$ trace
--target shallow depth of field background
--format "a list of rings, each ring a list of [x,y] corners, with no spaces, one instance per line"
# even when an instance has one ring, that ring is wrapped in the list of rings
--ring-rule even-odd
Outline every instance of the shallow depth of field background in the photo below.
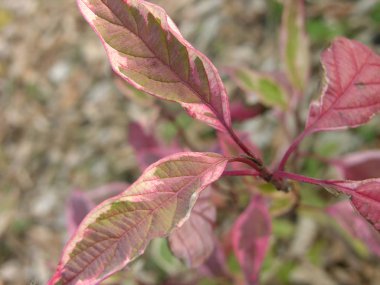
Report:
[[[74,0],[0,0],[0,284],[44,284],[54,269],[67,236],[65,225],[65,200],[74,188],[90,189],[112,181],[133,182],[139,175],[134,154],[127,141],[127,126],[130,121],[140,117],[150,126],[156,114],[143,113],[138,105],[125,98],[115,86],[105,53],[97,37],[80,15]],[[274,0],[161,0],[155,2],[163,6],[189,41],[211,58],[218,68],[242,63],[259,70],[271,71],[279,67],[278,34],[282,6]],[[282,259],[277,259],[275,254],[270,264],[265,266],[264,273],[270,274],[271,266],[282,267],[275,282],[264,284],[357,285],[380,285],[380,264],[378,259],[366,258],[352,251],[343,240],[319,225],[318,220],[305,216],[289,227],[280,224],[277,234],[283,239]],[[307,5],[308,25],[313,58],[313,75],[307,96],[318,98],[322,73],[319,63],[320,53],[337,34],[358,39],[380,53],[380,3],[375,0],[346,1],[342,0],[309,0]],[[356,130],[316,136],[319,147],[328,149],[329,153],[338,154],[360,149],[380,147],[380,129],[377,121]],[[181,121],[190,140],[199,150],[207,150],[211,143],[209,128],[197,122],[191,123],[182,111]],[[257,144],[265,146],[272,139],[263,119],[241,126],[250,132]],[[160,125],[160,131],[170,138],[176,135],[170,125]],[[308,174],[318,175],[319,166],[309,163]],[[124,284],[135,284],[131,273],[125,272]],[[148,280],[156,280],[152,269]],[[227,89],[233,89],[231,82],[227,82]],[[135,265],[135,277],[140,274]],[[286,254],[294,257],[286,259]]]

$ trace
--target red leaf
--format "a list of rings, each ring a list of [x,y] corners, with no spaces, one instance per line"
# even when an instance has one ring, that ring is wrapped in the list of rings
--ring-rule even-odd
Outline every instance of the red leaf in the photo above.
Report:
[[[271,220],[265,200],[260,196],[255,196],[247,208],[238,218],[233,227],[232,236],[233,249],[245,275],[246,281],[251,285],[258,284],[259,278],[259,273],[269,245],[269,241],[271,233]]]
[[[243,122],[247,120],[252,119],[262,114],[268,110],[268,108],[263,105],[259,104],[256,104],[251,106],[247,106],[240,102],[232,102],[230,106],[231,115],[233,123],[234,122]]]
[[[360,216],[353,208],[348,201],[342,201],[327,208],[327,212],[332,216],[337,219],[340,225],[348,232],[355,237],[359,239],[367,245],[370,251],[380,257],[380,233],[376,232],[367,222],[367,221]]]
[[[154,148],[158,147],[158,143],[153,135],[149,134],[147,134],[139,124],[134,122],[129,125],[128,132],[128,136],[129,142],[132,146],[137,152],[145,150],[150,148]]]
[[[331,187],[350,196],[352,204],[364,218],[365,218],[380,232],[380,179],[367,179],[369,180],[357,181],[339,181],[328,185],[321,183],[322,186]]]
[[[371,117],[380,111],[380,57],[374,53],[367,47],[359,42],[343,38],[339,38],[322,54],[322,62],[326,71],[326,85],[322,96],[319,103],[315,103],[311,105],[305,132],[309,133],[326,130],[332,130],[350,127],[356,127],[369,121]]]
[[[174,155],[161,160],[147,168],[140,178],[125,191],[117,196],[105,201],[90,212],[80,225],[78,230],[65,247],[61,260],[49,284],[84,284],[88,285],[97,284],[125,266],[143,253],[150,240],[154,238],[167,236],[174,228],[182,225],[186,220],[201,191],[221,176],[229,159],[215,153],[193,153],[189,152]]]
[[[183,151],[177,145],[173,145],[169,147],[162,147],[157,141],[153,135],[147,134],[139,124],[135,123],[131,123],[129,127],[129,133],[128,138],[130,143],[134,149],[140,169],[143,171],[147,167],[153,163],[166,156]]]
[[[102,41],[108,55],[112,67],[116,73],[136,88],[160,98],[180,103],[190,115],[220,130],[231,127],[228,98],[224,87],[216,68],[207,57],[193,47],[183,38],[178,29],[162,8],[142,0],[127,1],[123,0],[77,0],[82,13]]]
[[[290,155],[297,147],[304,137],[312,133],[322,131],[328,131],[353,127],[357,127],[368,122],[372,117],[380,111],[380,82],[379,78],[380,70],[380,57],[373,52],[366,46],[356,41],[343,38],[338,38],[333,42],[332,46],[325,51],[322,56],[322,61],[326,74],[326,82],[324,90],[319,102],[313,102],[310,107],[307,123],[305,129],[294,141],[284,155],[279,165],[278,169],[283,170]]]
[[[341,173],[342,177],[346,179],[353,180],[361,180],[373,178],[380,178],[380,171],[379,173],[380,165],[380,151],[372,150],[374,151],[364,151],[350,154],[340,159],[332,162],[338,169]]]
[[[215,242],[214,240],[215,245],[213,251],[209,257],[205,262],[199,269],[201,273],[206,275],[207,276],[212,276],[219,277],[219,278],[223,276],[227,278],[231,278],[229,272],[227,268],[227,262],[225,254],[221,244],[216,240]]]
[[[70,236],[75,232],[81,222],[94,206],[95,206],[90,199],[86,196],[84,192],[80,191],[75,191],[71,193],[71,194],[68,200],[66,209],[67,215],[67,225]]]

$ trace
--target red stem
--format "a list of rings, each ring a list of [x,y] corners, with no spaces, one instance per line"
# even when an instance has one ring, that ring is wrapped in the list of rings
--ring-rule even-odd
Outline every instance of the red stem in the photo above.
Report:
[[[253,161],[248,158],[244,157],[234,157],[229,160],[229,162],[240,162],[250,166],[255,169],[259,174],[261,171],[261,167]]]
[[[279,164],[277,171],[283,171],[286,164],[290,156],[297,148],[300,143],[303,139],[308,133],[309,132],[302,132],[293,142],[289,147],[285,153],[282,159]]]
[[[262,161],[245,145],[235,133],[232,128],[228,127],[226,127],[227,130],[230,136],[233,140],[239,147],[242,151],[255,161],[257,164],[262,165]]]
[[[288,186],[281,178],[279,179],[272,174],[261,162],[257,162],[253,160],[249,157],[237,157],[229,159],[229,162],[240,162],[248,165],[255,169],[258,173],[258,177],[259,176],[266,181],[273,184],[277,189],[283,191],[287,192],[289,191]]]
[[[295,180],[300,182],[312,184],[321,186],[322,185],[335,185],[340,182],[344,182],[345,181],[335,180],[325,180],[313,178],[297,174],[293,173],[286,172],[282,171],[278,171],[277,173],[276,171],[276,176],[280,178],[287,179]]]

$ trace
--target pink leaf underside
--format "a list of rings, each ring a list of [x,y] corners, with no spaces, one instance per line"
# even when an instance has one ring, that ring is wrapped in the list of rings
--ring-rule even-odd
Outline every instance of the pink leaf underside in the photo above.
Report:
[[[73,191],[70,196],[68,200],[67,207],[67,222],[70,235],[72,235],[77,229],[81,222],[84,218],[95,206],[99,204],[105,200],[117,195],[126,190],[129,186],[129,184],[121,182],[116,182],[107,184],[98,188],[90,190],[85,192],[81,191]]]
[[[251,285],[258,284],[260,269],[266,254],[266,252],[269,246],[269,241],[271,233],[271,220],[268,208],[264,199],[260,196],[255,196],[247,208],[238,218],[233,227],[232,234],[232,242],[234,251],[244,273],[247,283]]]
[[[131,144],[135,151],[139,167],[142,171],[146,168],[153,163],[166,156],[183,151],[182,149],[175,144],[169,147],[164,147],[159,144],[153,135],[147,134],[144,130],[140,125],[136,123],[132,123],[129,127],[129,143]]]
[[[347,181],[337,182],[330,186],[336,188],[336,190],[340,191],[350,196],[352,204],[363,217],[370,223],[374,226],[376,230],[380,231],[380,179],[367,179],[369,180],[357,181]]]
[[[375,178],[380,178],[380,151],[374,150],[370,150],[368,151],[363,151],[355,153],[352,153],[338,160],[334,163],[337,168],[340,172],[343,178],[351,180],[361,180]]]
[[[230,106],[231,117],[233,122],[243,122],[247,120],[252,119],[262,114],[267,108],[265,106],[258,104],[260,105],[254,105],[252,106],[246,105],[241,102],[232,102]]]
[[[226,166],[228,159],[218,154],[212,153],[198,153],[184,152],[163,159],[147,168],[140,178],[125,191],[117,196],[105,201],[90,212],[82,222],[77,231],[65,247],[61,260],[56,271],[49,284],[84,284],[89,285],[98,283],[124,267],[131,261],[142,254],[151,239],[169,235],[174,228],[182,225],[186,220],[200,192],[220,177]]]
[[[220,277],[223,276],[229,277],[230,275],[226,265],[227,263],[226,257],[224,251],[221,244],[216,240],[213,242],[215,243],[214,248],[211,254],[205,262],[199,269],[200,272],[205,275],[208,276]]]
[[[133,86],[159,98],[174,101],[180,103],[190,115],[220,130],[230,126],[229,102],[225,89],[217,70],[207,57],[193,47],[183,38],[178,29],[162,8],[142,0],[77,0],[81,12],[103,42],[113,69],[118,74]]]
[[[184,260],[188,266],[197,267],[204,263],[204,262],[211,254],[214,248],[214,239],[213,228],[216,218],[216,209],[211,200],[211,188],[208,188],[201,193],[191,212],[189,219],[180,227],[176,229],[170,234],[169,239],[170,247],[175,256]]]
[[[71,193],[66,205],[67,221],[67,225],[70,236],[76,231],[79,225],[84,218],[94,206],[91,200],[86,196],[84,192],[80,191],[75,191]]]
[[[159,145],[155,137],[151,134],[147,134],[141,126],[141,125],[135,122],[134,122],[129,125],[128,132],[128,140],[129,142],[136,151],[140,151],[151,148],[155,148]]]
[[[240,149],[232,139],[230,136],[224,133],[218,133],[218,139],[222,153],[226,156],[231,157],[237,157],[241,155],[242,154]],[[260,149],[254,144],[250,138],[248,133],[243,132],[239,132],[238,135],[244,143],[245,144],[250,148],[257,157],[261,159],[262,155]],[[228,167],[235,170],[238,169],[252,169],[252,168],[244,164],[240,164],[234,163],[235,164],[230,164]]]
[[[339,38],[322,54],[322,61],[326,74],[326,85],[319,103],[313,103],[310,107],[309,116],[305,132],[309,133],[327,130],[332,130],[350,127],[356,127],[369,121],[371,117],[380,111],[380,57],[373,52],[367,47],[359,42],[343,38]]]
[[[357,238],[363,242],[369,249],[373,253],[380,257],[380,233],[374,230],[373,227],[368,224],[367,221],[356,212],[349,201],[341,201],[327,208],[327,212],[336,219],[341,226],[348,232],[353,236]]]

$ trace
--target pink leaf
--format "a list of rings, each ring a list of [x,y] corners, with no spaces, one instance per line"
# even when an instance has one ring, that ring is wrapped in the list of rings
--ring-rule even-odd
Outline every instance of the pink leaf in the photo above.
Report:
[[[366,123],[376,114],[380,111],[380,82],[379,78],[380,68],[380,57],[373,52],[366,46],[356,41],[343,38],[338,38],[333,42],[332,46],[325,51],[322,56],[322,61],[326,74],[326,82],[324,90],[319,102],[313,102],[310,106],[308,118],[305,129],[294,141],[284,155],[279,165],[278,169],[283,170],[290,155],[297,147],[304,137],[312,133],[322,131],[328,131],[352,127],[356,127]]]
[[[259,277],[259,273],[269,245],[269,241],[271,233],[271,220],[265,199],[260,196],[255,196],[247,208],[239,217],[235,223],[232,232],[232,242],[234,251],[245,275],[247,283],[251,285],[258,284]]]
[[[312,104],[310,108],[306,129],[305,132],[310,133],[325,130],[332,130],[350,127],[356,127],[369,121],[371,117],[380,111],[380,82],[379,78],[380,68],[380,57],[374,53],[367,47],[359,42],[343,38],[339,38],[322,54],[322,62],[326,71],[326,85],[322,96],[320,102]]]
[[[232,102],[230,106],[230,110],[233,123],[234,122],[242,122],[259,116],[269,109],[263,105],[259,104],[254,105],[250,106],[247,105],[247,106],[240,102]]]
[[[327,208],[327,212],[336,219],[343,228],[355,237],[359,239],[365,243],[368,247],[370,251],[380,257],[380,233],[376,232],[353,208],[348,201],[342,201]]]
[[[119,75],[136,88],[160,98],[180,103],[190,115],[220,130],[231,127],[228,98],[220,77],[215,67],[208,58],[193,47],[183,38],[178,29],[162,8],[142,0],[77,0],[80,10],[86,19],[101,39],[106,50],[113,69]]]
[[[380,151],[375,150],[371,151],[364,151],[350,154],[340,159],[332,162],[338,169],[341,173],[342,177],[346,179],[353,180],[361,180],[373,178],[380,178],[380,171],[379,173],[380,165]]]
[[[178,146],[174,144],[170,147],[162,147],[157,141],[153,135],[146,134],[146,133],[140,125],[136,123],[131,123],[129,127],[129,136],[128,134],[129,141],[133,148],[134,148],[139,166],[142,171],[147,167],[153,163],[166,156],[183,151]]]
[[[335,182],[329,185],[325,185],[321,182],[322,186],[330,187],[330,186],[350,196],[352,204],[364,218],[365,218],[380,232],[380,179],[367,179],[369,180],[357,181],[347,181]]]
[[[150,240],[154,238],[167,236],[174,228],[182,225],[186,220],[200,192],[221,176],[226,166],[228,160],[223,156],[212,153],[194,153],[189,152],[173,155],[163,159],[147,168],[140,178],[125,191],[117,196],[105,201],[90,212],[80,225],[78,230],[65,247],[61,260],[56,271],[49,284],[97,284],[125,266],[143,253]]]
[[[207,276],[212,276],[219,277],[223,276],[229,278],[230,278],[230,274],[227,268],[227,262],[225,254],[221,244],[216,240],[214,241],[215,245],[214,248],[211,254],[207,260],[205,262],[199,269],[201,273],[206,275]]]
[[[158,147],[158,143],[153,135],[149,134],[146,133],[141,126],[137,123],[132,123],[129,125],[128,132],[128,141],[137,152],[147,149],[151,148],[155,148]]]
[[[216,218],[216,210],[211,200],[211,189],[209,188],[201,193],[191,212],[190,218],[180,227],[174,230],[169,237],[170,247],[174,254],[176,256],[184,260],[188,266],[196,267],[204,263],[204,262],[211,254],[214,248],[214,241],[213,228]]]
[[[98,188],[84,192],[82,191],[76,191],[72,192],[69,198],[67,205],[67,222],[70,235],[72,235],[77,229],[83,219],[90,211],[93,208],[98,204],[111,197],[115,196],[119,194],[128,188],[129,184],[121,182],[115,182],[113,183],[107,184]]]
[[[75,232],[81,222],[84,218],[95,205],[92,202],[85,194],[84,192],[78,191],[73,191],[68,199],[66,213],[67,211],[67,225],[70,236]]]

